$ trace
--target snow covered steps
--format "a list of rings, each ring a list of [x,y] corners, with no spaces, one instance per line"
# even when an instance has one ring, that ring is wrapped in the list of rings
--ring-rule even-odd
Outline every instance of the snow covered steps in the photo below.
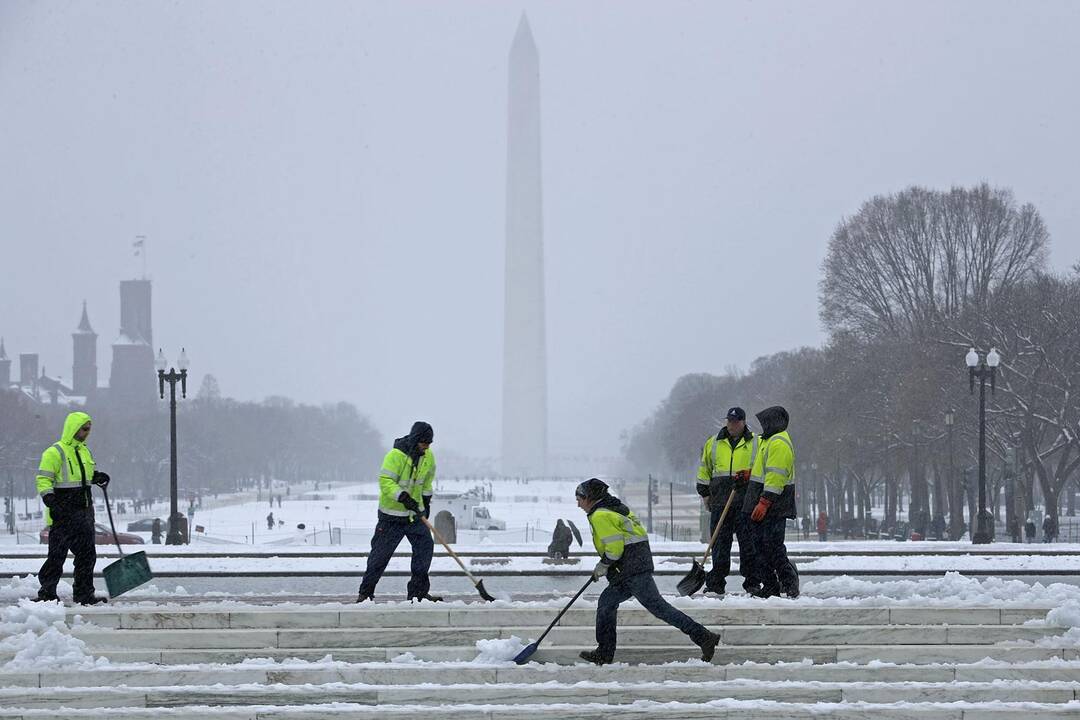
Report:
[[[557,611],[555,605],[293,605],[270,608],[239,605],[173,606],[123,605],[67,610],[68,630],[98,661],[52,668],[16,660],[0,670],[0,718],[235,718],[268,719],[409,717],[494,718],[533,716],[540,718],[769,718],[946,718],[953,720],[1080,717],[1080,651],[1061,628],[1045,623],[1047,607],[941,607],[825,605],[812,601],[678,600],[674,602],[723,636],[712,666],[693,659],[698,651],[683,637],[631,603],[620,612],[618,665],[598,667],[577,662],[577,651],[592,647],[593,606],[571,609],[541,647],[534,664],[521,667],[491,657],[500,640],[536,638]]]

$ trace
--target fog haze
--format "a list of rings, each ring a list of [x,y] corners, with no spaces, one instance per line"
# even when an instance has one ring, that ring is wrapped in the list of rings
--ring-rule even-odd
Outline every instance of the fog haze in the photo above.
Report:
[[[1052,234],[1050,265],[1061,270],[1080,260],[1078,44],[1080,5],[1071,2],[567,3],[0,3],[0,329],[9,353],[38,352],[50,375],[71,376],[71,338],[85,298],[98,340],[100,383],[108,383],[109,346],[119,331],[118,281],[143,274],[131,241],[147,236],[147,273],[154,281],[154,340],[172,358],[186,346],[195,379],[212,372],[226,395],[246,399],[282,394],[303,402],[352,401],[390,438],[421,417],[435,426],[437,446],[480,457],[498,454],[500,435],[507,56],[522,11],[527,11],[540,54],[550,446],[554,454],[616,455],[619,431],[641,421],[682,374],[745,367],[757,356],[824,341],[816,306],[819,268],[832,229],[869,197],[917,184],[940,188],[984,182],[1007,187],[1039,209]]]

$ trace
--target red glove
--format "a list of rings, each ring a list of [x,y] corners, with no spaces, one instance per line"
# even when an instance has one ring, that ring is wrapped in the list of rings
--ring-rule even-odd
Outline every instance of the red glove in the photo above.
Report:
[[[759,522],[763,520],[772,502],[771,500],[762,495],[751,514],[751,520],[755,522]]]
[[[749,479],[750,475],[750,470],[746,469],[735,472],[734,477],[737,483],[743,484],[747,483]]]

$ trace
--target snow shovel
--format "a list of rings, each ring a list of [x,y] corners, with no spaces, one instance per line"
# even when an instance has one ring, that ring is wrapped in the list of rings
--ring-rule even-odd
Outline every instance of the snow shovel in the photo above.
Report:
[[[105,502],[114,539],[121,557],[116,561],[106,566],[103,570],[109,596],[113,598],[140,586],[153,579],[145,551],[139,551],[128,555],[124,554],[117,535],[114,524],[106,488],[100,486],[105,498]]]
[[[729,495],[700,564],[695,559],[691,570],[677,585],[677,591],[680,596],[691,596],[705,584],[707,574],[704,565],[710,555],[711,550],[717,539],[736,492],[734,486]]]
[[[592,582],[597,581],[591,574],[589,579],[562,610],[558,614],[540,637],[534,642],[525,647],[514,659],[514,662],[519,665],[526,663],[529,659],[538,649],[539,645],[546,636],[578,598],[579,598]]]
[[[458,556],[443,539],[432,523],[425,516],[421,515],[419,517],[432,533],[435,538],[447,551],[456,561],[476,588],[483,600],[491,602],[496,600],[486,590],[483,585],[483,580],[477,580],[469,571]]]

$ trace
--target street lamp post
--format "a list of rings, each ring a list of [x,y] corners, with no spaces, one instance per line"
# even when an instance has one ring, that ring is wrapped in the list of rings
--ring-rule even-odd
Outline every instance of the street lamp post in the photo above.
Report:
[[[947,449],[949,473],[948,481],[950,514],[950,539],[954,541],[959,540],[963,533],[963,499],[959,489],[959,483],[956,476],[954,460],[953,431],[955,420],[955,410],[950,407],[946,411],[944,416],[947,434]]]
[[[987,508],[986,501],[986,436],[985,395],[986,379],[990,378],[992,394],[996,389],[996,369],[1000,362],[1000,357],[995,348],[991,348],[983,362],[975,349],[971,348],[965,358],[969,371],[969,391],[974,394],[975,380],[978,376],[980,389],[979,410],[979,475],[978,520],[972,534],[972,544],[988,544],[994,540],[994,518]]]
[[[186,352],[183,348],[176,364],[180,372],[171,367],[165,372],[169,364],[160,348],[156,360],[156,366],[158,374],[160,398],[165,399],[165,382],[169,383],[170,389],[170,514],[166,539],[167,545],[179,545],[184,543],[186,534],[181,527],[184,519],[178,511],[177,441],[176,420],[176,384],[180,381],[182,397],[186,399],[186,387],[188,364]]]

